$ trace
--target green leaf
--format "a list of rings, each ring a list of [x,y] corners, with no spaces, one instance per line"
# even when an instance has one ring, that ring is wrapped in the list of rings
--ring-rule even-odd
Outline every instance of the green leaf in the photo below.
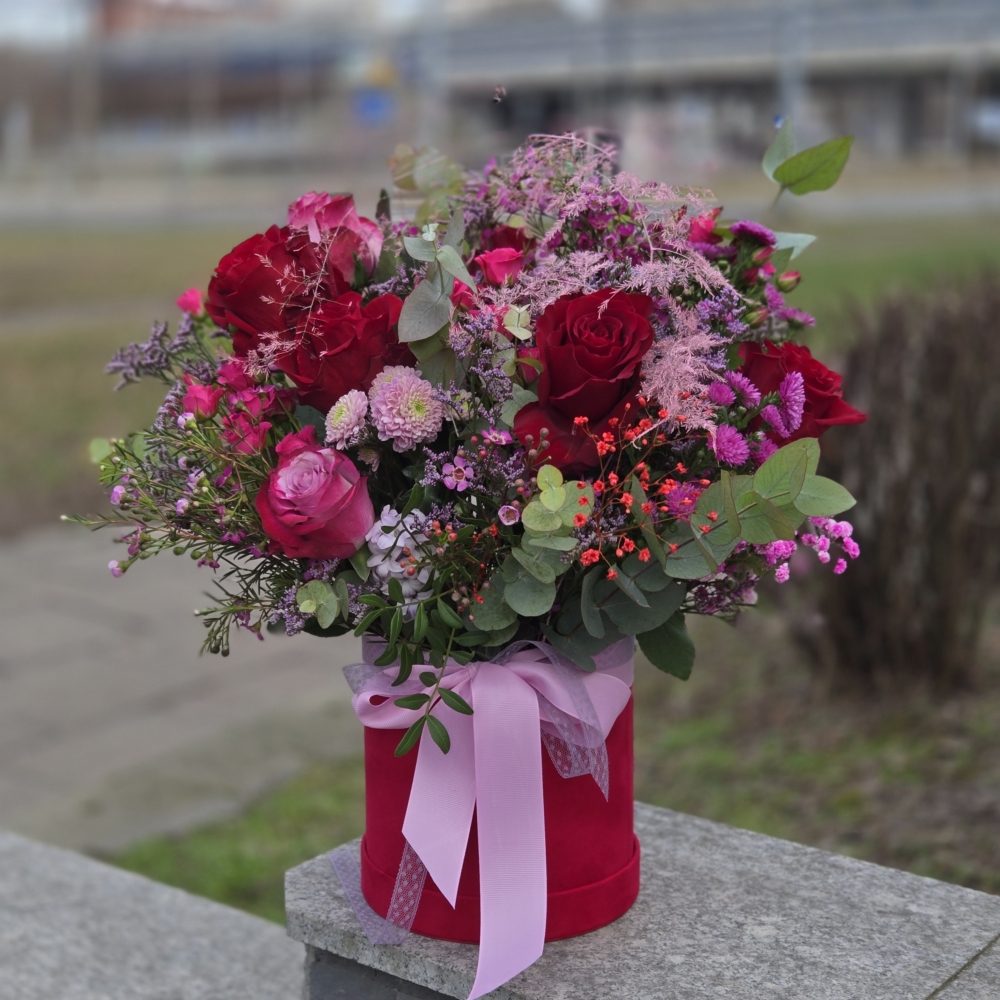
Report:
[[[336,619],[340,610],[340,601],[335,591],[328,583],[318,580],[313,580],[305,584],[296,591],[296,601],[300,610],[305,614],[315,616],[318,625],[324,629],[330,627]]]
[[[451,744],[450,737],[444,725],[434,715],[427,715],[427,723],[432,739],[442,752],[446,754],[449,752]]]
[[[444,272],[450,275],[475,292],[476,285],[455,247],[450,245],[445,245],[437,248],[436,258]]]
[[[771,144],[766,151],[762,160],[762,168],[768,179],[775,180],[774,173],[777,167],[794,155],[794,143],[791,119],[786,118],[777,132]]]
[[[687,679],[692,671],[695,655],[694,645],[687,633],[684,614],[679,611],[657,628],[640,634],[637,638],[640,648],[653,665],[662,671],[673,675],[683,680]]]
[[[817,440],[810,438],[805,438],[785,445],[773,453],[757,471],[753,478],[753,489],[760,496],[783,503],[793,502],[801,489],[810,466],[814,461],[818,462],[819,450]]]
[[[366,613],[359,621],[354,630],[354,636],[361,636],[366,633],[381,615],[381,609],[375,609]]]
[[[575,550],[579,544],[576,538],[563,536],[553,536],[549,535],[537,536],[530,534],[525,534],[522,544],[525,549],[535,548],[561,552],[569,552]]]
[[[551,465],[543,465],[537,472],[536,477],[538,486],[540,490],[552,489],[563,485],[564,481],[563,475],[559,469]]]
[[[394,704],[405,709],[419,709],[428,703],[430,699],[430,695],[426,693],[419,693],[400,697],[394,700]]]
[[[801,195],[812,192],[826,190],[833,186],[839,178],[847,162],[854,137],[846,136],[833,139],[801,151],[783,162],[774,170],[773,179],[792,194]]]
[[[741,535],[743,539],[754,544],[764,544],[774,541],[793,538],[796,530],[802,520],[802,515],[791,504],[777,505],[751,490],[740,497],[738,502],[743,513],[741,519]]]
[[[632,578],[622,570],[617,573],[612,582],[620,590],[632,601],[641,607],[646,608],[650,607],[649,602],[645,595]]]
[[[449,627],[453,629],[460,629],[464,627],[464,623],[460,617],[456,612],[443,598],[439,597],[437,603],[437,610],[443,622]]]
[[[525,574],[506,586],[504,597],[507,604],[518,614],[524,617],[537,617],[545,614],[550,610],[555,599],[556,589],[554,583],[543,583],[532,576]]]
[[[473,715],[473,709],[462,697],[452,690],[443,687],[439,689],[440,698],[448,707],[461,714],[468,715]]]
[[[90,462],[98,466],[113,454],[114,449],[109,439],[105,438],[94,438],[90,441],[88,450]]]
[[[652,554],[659,562],[661,566],[665,566],[666,560],[666,551],[656,532],[651,516],[642,510],[643,505],[647,503],[648,499],[637,477],[633,476],[630,482],[629,492],[633,495],[634,501],[632,511],[633,518],[638,524],[644,539]]]
[[[567,491],[565,487],[560,486],[543,489],[540,493],[538,500],[547,511],[555,512],[561,511],[566,504],[567,500]]]
[[[436,260],[437,248],[433,242],[422,237],[408,236],[404,236],[403,241],[404,247],[408,255],[416,261],[431,262]]]
[[[809,246],[817,239],[814,235],[803,233],[775,232],[776,239],[775,250],[779,252],[785,250],[791,250],[790,259],[795,259]],[[784,265],[780,268],[775,264],[775,268],[782,269]]]
[[[503,323],[504,328],[515,338],[522,341],[529,340],[532,334],[530,319],[530,312],[529,307],[513,305],[505,312]]]
[[[620,631],[627,635],[641,634],[659,626],[671,616],[679,607],[686,593],[686,585],[672,581],[672,586],[655,595],[652,601],[645,607],[638,605],[622,592],[615,592],[612,597],[601,605],[602,610]]]
[[[394,752],[394,756],[401,757],[411,750],[417,743],[419,739],[425,723],[427,716],[421,716],[418,720],[411,725],[397,745]]]
[[[424,686],[433,688],[437,682],[437,675],[431,671],[425,671],[420,673],[419,678],[421,682]]]
[[[349,561],[354,570],[358,575],[361,582],[365,582],[370,574],[370,570],[368,566],[368,561],[370,554],[367,547],[363,547],[351,557]]]
[[[806,516],[830,517],[843,512],[854,506],[856,501],[850,492],[838,483],[826,477],[811,475],[806,480],[794,504],[796,509]]]
[[[540,582],[546,584],[553,583],[557,575],[555,567],[548,562],[537,556],[525,551],[523,548],[514,546],[511,550],[511,555],[530,575]]]
[[[391,201],[390,196],[387,190],[383,188],[380,191],[375,211],[375,216],[376,220],[380,220],[391,221]]]
[[[597,639],[584,633],[575,632],[568,635],[563,634],[550,626],[545,625],[542,630],[546,640],[580,669],[590,673],[597,669],[594,656],[608,645],[608,639]]]
[[[549,534],[560,530],[563,526],[563,520],[560,514],[545,509],[538,500],[534,499],[527,504],[522,513],[522,522],[526,529],[543,534]]]
[[[589,634],[595,638],[602,639],[605,635],[606,630],[601,614],[594,601],[594,589],[595,585],[602,575],[601,567],[594,567],[584,576],[581,588],[580,603],[580,611],[583,624]]]
[[[501,408],[500,420],[508,427],[512,428],[517,414],[522,409],[529,404],[537,402],[537,395],[533,392],[522,387],[514,385],[512,399],[506,401]]]
[[[398,641],[402,626],[402,607],[397,607],[391,616],[388,633],[388,639],[389,647],[393,649]]]
[[[451,312],[450,294],[452,289],[453,279],[444,275],[436,264],[432,264],[428,268],[425,276],[405,300],[400,317],[398,327],[399,340],[404,343],[421,341],[433,336],[449,323]]]
[[[497,573],[491,579],[489,588],[480,591],[480,595],[483,599],[483,603],[476,606],[475,611],[475,627],[491,633],[504,630],[517,621],[517,615],[504,599],[506,584],[505,580]]]

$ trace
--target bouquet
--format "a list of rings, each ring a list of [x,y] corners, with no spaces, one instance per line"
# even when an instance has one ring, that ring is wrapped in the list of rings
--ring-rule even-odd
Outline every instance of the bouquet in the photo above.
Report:
[[[777,232],[749,219],[725,223],[706,197],[617,172],[612,150],[567,136],[535,138],[502,162],[468,173],[434,152],[399,148],[392,163],[396,188],[418,207],[409,219],[395,219],[384,191],[372,219],[359,214],[351,195],[308,193],[291,205],[285,223],[248,238],[221,259],[206,289],[184,292],[176,333],[156,324],[149,341],[120,350],[109,366],[123,385],[148,376],[165,382],[166,397],[148,430],[93,445],[115,514],[76,520],[94,527],[123,526],[127,554],[109,564],[116,577],[162,550],[189,556],[216,573],[217,598],[201,615],[207,651],[228,654],[230,631],[363,635],[379,698],[362,713],[386,715],[396,756],[433,742],[443,753],[489,705],[454,681],[464,664],[505,665],[538,688],[549,660],[578,713],[563,730],[548,700],[540,716],[559,740],[599,716],[571,674],[594,678],[616,649],[630,661],[633,639],[656,668],[684,678],[695,656],[684,625],[688,614],[730,617],[754,602],[760,580],[787,581],[796,549],[810,549],[838,575],[858,553],[850,522],[836,518],[855,502],[845,488],[818,474],[819,439],[829,427],[865,420],[842,396],[841,378],[794,341],[814,320],[784,299],[801,280],[791,263],[810,238]],[[481,956],[475,996],[510,976],[538,955],[545,922],[544,885],[540,907],[521,907],[510,925],[524,946]],[[769,168],[796,194],[831,178],[814,148]],[[481,787],[466,805],[448,872],[430,871],[453,907],[474,801],[486,823]],[[584,766],[607,797],[607,761],[595,749],[631,697],[626,678],[596,742],[582,736]],[[639,888],[630,796],[617,810],[629,885],[620,894],[627,909]],[[541,661],[512,663],[511,650],[544,649]],[[541,908],[541,925],[522,933],[523,913]],[[631,743],[617,770],[630,788]],[[496,825],[518,812],[503,801],[494,810]],[[541,800],[541,770],[534,769],[532,796]],[[418,767],[444,767],[421,755]]]

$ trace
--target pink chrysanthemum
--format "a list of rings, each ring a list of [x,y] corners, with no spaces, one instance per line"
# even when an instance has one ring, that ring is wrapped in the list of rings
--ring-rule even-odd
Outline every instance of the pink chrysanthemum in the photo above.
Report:
[[[395,452],[404,452],[413,448],[417,443],[432,440],[440,432],[444,418],[444,406],[433,385],[421,377],[415,369],[405,366],[389,366],[376,376],[369,391],[371,416],[380,440],[391,442]]]
[[[325,421],[326,441],[337,449],[344,449],[357,443],[363,431],[368,409],[368,400],[364,392],[354,389],[341,396],[329,411]]]
[[[741,466],[747,462],[750,454],[749,444],[744,436],[735,428],[728,425],[720,425],[716,432],[714,446],[716,456],[722,465]]]

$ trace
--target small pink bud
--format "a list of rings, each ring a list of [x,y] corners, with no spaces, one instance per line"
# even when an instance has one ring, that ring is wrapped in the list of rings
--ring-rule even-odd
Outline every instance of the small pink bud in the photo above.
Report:
[[[176,304],[182,311],[190,313],[196,316],[201,316],[204,312],[204,306],[201,291],[196,288],[189,288],[182,293],[176,300]]]
[[[787,293],[795,289],[801,280],[801,273],[797,271],[792,270],[784,272],[778,276],[775,282],[780,291]]]

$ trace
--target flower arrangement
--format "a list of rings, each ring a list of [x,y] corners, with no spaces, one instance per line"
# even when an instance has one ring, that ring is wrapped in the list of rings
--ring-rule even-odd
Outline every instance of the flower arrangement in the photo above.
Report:
[[[788,580],[794,551],[809,548],[838,575],[858,553],[850,523],[836,518],[855,502],[843,487],[817,473],[820,436],[830,427],[866,419],[843,399],[840,378],[792,340],[814,321],[784,300],[801,278],[790,263],[811,239],[744,220],[725,223],[704,198],[615,171],[611,150],[568,137],[536,137],[503,163],[469,174],[431,151],[398,150],[392,165],[397,188],[419,203],[413,219],[394,220],[385,194],[371,219],[359,215],[351,196],[309,193],[290,206],[286,222],[247,239],[220,260],[206,290],[184,292],[176,334],[159,323],[148,341],[120,350],[109,366],[123,385],[147,376],[164,381],[167,396],[147,431],[93,445],[115,514],[74,520],[93,526],[126,526],[127,556],[109,564],[114,576],[166,549],[215,570],[219,597],[202,615],[207,651],[227,654],[231,629],[365,635],[365,663],[348,669],[356,711],[366,728],[367,828],[361,851],[333,852],[332,861],[373,942],[388,943],[403,929],[482,945],[472,997],[480,997],[535,961],[547,939],[583,933],[620,917],[639,893],[639,857],[632,812],[631,683],[634,642],[659,669],[686,678],[695,655],[684,626],[687,614],[731,616],[754,601],[760,579]],[[765,158],[765,170],[793,194],[830,186],[846,159],[849,139],[792,154],[785,128]],[[478,825],[478,862],[465,870],[474,809]]]
[[[459,713],[469,706],[439,684],[445,662],[487,658],[517,639],[544,641],[586,671],[601,648],[630,635],[657,668],[687,677],[694,654],[683,625],[687,614],[730,615],[755,601],[758,580],[788,580],[792,552],[804,545],[840,574],[858,553],[849,522],[834,519],[854,502],[841,486],[817,474],[818,438],[830,427],[865,419],[842,398],[840,378],[792,340],[814,321],[784,300],[801,278],[789,265],[805,240],[746,220],[724,224],[702,198],[615,172],[611,152],[570,137],[540,137],[479,173],[465,173],[435,153],[402,150],[392,164],[397,187],[422,199],[414,220],[393,220],[384,196],[372,220],[359,215],[350,195],[307,194],[290,207],[286,223],[250,237],[221,259],[203,297],[192,289],[178,300],[184,314],[174,335],[158,324],[148,342],[120,350],[109,366],[123,384],[153,376],[168,386],[165,400],[148,430],[94,447],[116,514],[79,520],[92,526],[126,525],[127,556],[109,564],[114,575],[165,549],[217,570],[219,598],[202,616],[207,651],[228,653],[230,630],[372,634],[385,642],[377,665],[396,664],[400,683],[417,670],[427,689],[405,700],[415,715],[399,750],[414,746],[424,726],[445,751],[449,734],[431,709],[441,700]]]

